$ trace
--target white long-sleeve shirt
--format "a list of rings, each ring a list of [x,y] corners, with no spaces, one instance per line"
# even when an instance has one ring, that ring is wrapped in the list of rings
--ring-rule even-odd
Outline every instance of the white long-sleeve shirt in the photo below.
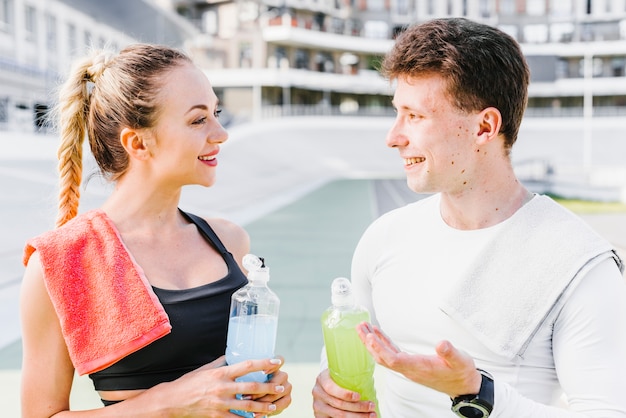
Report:
[[[490,372],[495,380],[495,406],[492,416],[500,418],[585,417],[601,418],[626,417],[626,285],[613,259],[606,259],[591,269],[574,289],[565,296],[565,302],[548,317],[532,340],[523,357],[513,361],[495,354],[440,310],[438,303],[452,282],[455,272],[468,266],[503,224],[476,230],[458,230],[450,227],[441,219],[437,195],[383,215],[372,224],[363,236],[355,252],[352,270],[353,287],[359,302],[370,310],[373,319],[402,350],[410,353],[433,354],[437,342],[446,339],[467,352],[475,359],[477,366]],[[453,417],[448,396],[412,382],[399,374],[385,370],[385,386],[380,398],[383,418]],[[518,248],[510,248],[511,258],[525,250],[522,241]],[[563,392],[566,396],[568,409],[561,408]],[[558,258],[558,248],[553,255]]]

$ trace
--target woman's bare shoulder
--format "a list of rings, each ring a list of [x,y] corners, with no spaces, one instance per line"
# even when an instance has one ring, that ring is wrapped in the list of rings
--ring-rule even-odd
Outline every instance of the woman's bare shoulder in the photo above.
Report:
[[[221,218],[205,218],[205,219],[218,236],[228,251],[232,253],[236,260],[240,263],[244,255],[248,253],[250,249],[250,237],[246,230],[241,226],[229,220]]]

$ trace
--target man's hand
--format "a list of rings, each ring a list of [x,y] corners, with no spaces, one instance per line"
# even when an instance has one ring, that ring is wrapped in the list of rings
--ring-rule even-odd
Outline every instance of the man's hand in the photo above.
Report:
[[[312,391],[314,416],[317,418],[330,418],[334,417],[353,418],[372,418],[376,417],[374,402],[366,401],[360,401],[358,393],[339,387],[331,378],[328,369],[324,369],[317,377],[315,386]]]
[[[401,351],[377,326],[364,322],[357,326],[359,336],[377,363],[387,368],[402,374],[409,379],[417,383],[444,393],[453,398],[461,395],[478,393],[481,385],[481,375],[476,369],[474,360],[464,352],[457,349],[448,341],[442,341],[435,347],[436,355],[429,355],[409,354]]]

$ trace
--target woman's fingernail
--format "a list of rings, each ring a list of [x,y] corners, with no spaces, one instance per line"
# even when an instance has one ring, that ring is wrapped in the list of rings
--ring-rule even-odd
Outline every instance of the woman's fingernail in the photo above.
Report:
[[[280,385],[278,385],[275,387],[275,391],[279,393],[285,392],[283,391],[285,390],[284,386]]]
[[[282,362],[280,358],[274,358],[270,360],[270,362],[271,364],[280,365]]]
[[[276,409],[276,405],[274,404],[270,404],[268,407],[269,411],[275,411]]]

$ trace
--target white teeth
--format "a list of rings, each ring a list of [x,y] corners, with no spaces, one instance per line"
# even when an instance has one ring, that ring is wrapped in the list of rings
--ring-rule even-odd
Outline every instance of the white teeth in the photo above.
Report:
[[[208,161],[213,160],[217,157],[213,156],[200,156],[197,158],[203,161]]]
[[[405,158],[404,161],[405,165],[411,165],[425,161],[425,158],[421,157],[414,157],[410,158]]]

